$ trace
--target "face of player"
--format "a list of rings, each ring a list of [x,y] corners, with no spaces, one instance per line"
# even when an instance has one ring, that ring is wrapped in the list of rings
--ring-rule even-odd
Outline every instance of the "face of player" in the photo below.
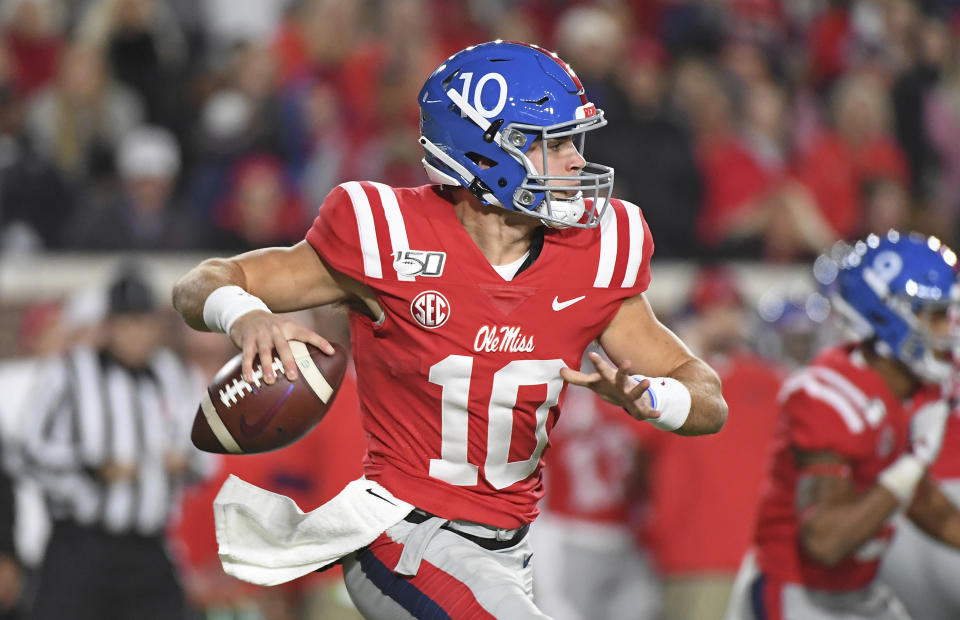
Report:
[[[920,314],[920,322],[930,339],[934,356],[939,360],[946,361],[952,359],[953,351],[951,335],[952,322],[947,308],[937,308]]]
[[[107,339],[106,345],[111,354],[126,365],[135,368],[143,367],[160,344],[163,330],[162,321],[159,317],[151,314],[121,314],[109,318],[106,325]]]
[[[539,174],[564,176],[577,176],[587,162],[576,147],[572,136],[559,138],[554,138],[546,140],[546,170],[544,170],[544,142],[539,139],[535,140],[526,153],[526,154]],[[548,185],[568,185],[569,182],[561,180],[549,180]],[[560,197],[571,197],[575,192],[564,191],[555,193]]]

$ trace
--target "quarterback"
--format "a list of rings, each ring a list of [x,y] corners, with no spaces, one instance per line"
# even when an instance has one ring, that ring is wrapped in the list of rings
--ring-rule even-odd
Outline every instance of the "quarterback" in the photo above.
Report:
[[[351,307],[351,336],[367,450],[363,465],[366,479],[415,508],[368,544],[343,557],[346,584],[359,610],[368,618],[546,618],[533,604],[528,530],[542,495],[541,462],[568,383],[586,386],[633,417],[672,432],[694,435],[719,431],[727,415],[717,375],[656,319],[643,294],[649,283],[653,241],[638,207],[612,198],[613,169],[583,160],[583,135],[606,124],[602,112],[589,102],[574,71],[554,54],[532,45],[496,41],[468,48],[447,59],[427,79],[419,95],[423,162],[432,185],[400,189],[373,182],[345,182],[328,194],[303,242],[288,248],[266,248],[227,259],[208,259],[183,276],[174,289],[174,305],[193,328],[224,331],[242,351],[245,377],[276,348],[288,378],[297,376],[287,339],[299,339],[330,351],[326,339],[276,313],[341,302]],[[578,372],[583,351],[596,339],[617,367],[595,359],[596,372]],[[264,365],[267,382],[274,380],[269,363]]]
[[[950,409],[942,390],[956,380],[951,359],[956,354],[957,334],[951,318],[957,298],[957,256],[934,238],[890,232],[883,238],[872,235],[833,261],[820,260],[820,278],[835,288],[831,303],[855,336],[851,342],[825,349],[811,364],[784,381],[771,465],[759,507],[753,550],[745,560],[736,581],[727,620],[906,620],[910,615],[876,574],[893,535],[892,518],[901,511],[929,536],[955,547],[960,547],[960,513],[926,473],[939,454]]]

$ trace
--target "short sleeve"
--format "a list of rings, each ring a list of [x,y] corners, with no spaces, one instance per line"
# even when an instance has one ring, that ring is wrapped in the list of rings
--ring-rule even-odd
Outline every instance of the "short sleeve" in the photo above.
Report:
[[[593,288],[617,290],[622,297],[631,297],[644,292],[650,284],[650,262],[654,249],[654,242],[648,226],[639,207],[630,202],[614,199],[603,213],[600,220],[599,258]]]
[[[319,207],[318,214],[306,235],[306,240],[326,263],[339,272],[360,281],[365,281],[365,261],[361,241],[361,232],[351,196],[344,185],[339,185],[330,192]],[[367,230],[368,234],[375,234],[373,230]]]
[[[869,454],[872,448],[870,433],[857,412],[846,402],[838,399],[837,395],[830,392],[823,392],[821,386],[812,383],[790,392],[782,402],[781,411],[786,420],[791,444],[798,449],[808,451],[827,451],[852,459],[859,459]]]

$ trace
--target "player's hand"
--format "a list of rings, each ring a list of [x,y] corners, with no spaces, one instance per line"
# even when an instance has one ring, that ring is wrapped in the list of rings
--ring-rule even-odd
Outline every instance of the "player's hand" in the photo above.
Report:
[[[291,349],[287,341],[291,339],[314,345],[328,355],[334,355],[334,349],[328,341],[313,331],[298,323],[282,316],[259,310],[254,310],[237,318],[231,327],[229,336],[236,346],[242,350],[242,375],[245,381],[253,382],[253,368],[255,358],[260,357],[263,374],[263,379],[268,384],[274,383],[276,376],[273,366],[272,350],[276,349],[288,381],[295,381],[298,375],[297,369]]]
[[[942,446],[946,423],[950,412],[950,408],[946,400],[938,400],[922,406],[913,414],[910,426],[910,450],[924,465],[929,466],[937,459]]]
[[[597,370],[592,373],[583,373],[563,366],[560,371],[561,377],[569,383],[589,388],[605,401],[625,408],[632,417],[639,420],[658,418],[661,413],[653,408],[648,392],[649,380],[644,380],[638,383],[631,375],[629,361],[624,361],[619,368],[609,365],[598,353],[592,352],[587,354]]]

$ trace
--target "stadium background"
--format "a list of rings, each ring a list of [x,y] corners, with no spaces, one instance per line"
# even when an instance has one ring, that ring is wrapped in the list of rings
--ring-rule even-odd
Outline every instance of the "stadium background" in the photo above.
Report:
[[[2,405],[4,442],[17,442],[19,402],[34,359],[59,350],[96,316],[96,296],[122,261],[137,260],[164,297],[175,279],[203,257],[299,241],[327,190],[347,179],[377,180],[399,186],[424,184],[417,134],[416,95],[425,77],[443,58],[466,45],[496,38],[534,42],[559,52],[576,69],[593,101],[606,112],[610,125],[587,138],[587,158],[616,167],[616,194],[641,206],[656,242],[650,297],[661,315],[680,328],[708,304],[731,298],[698,274],[704,265],[725,264],[744,313],[742,340],[766,356],[782,356],[792,329],[809,343],[825,333],[810,266],[832,243],[894,228],[919,230],[955,243],[960,205],[960,2],[953,0],[651,0],[588,2],[555,0],[1,0],[0,5],[0,380],[10,396]],[[172,319],[169,343],[210,367],[230,352],[206,341],[197,345]],[[25,562],[35,565],[43,526],[21,525]],[[246,589],[226,607],[267,614]],[[321,316],[321,324],[342,331],[342,315]],[[775,359],[786,369],[797,360]]]

